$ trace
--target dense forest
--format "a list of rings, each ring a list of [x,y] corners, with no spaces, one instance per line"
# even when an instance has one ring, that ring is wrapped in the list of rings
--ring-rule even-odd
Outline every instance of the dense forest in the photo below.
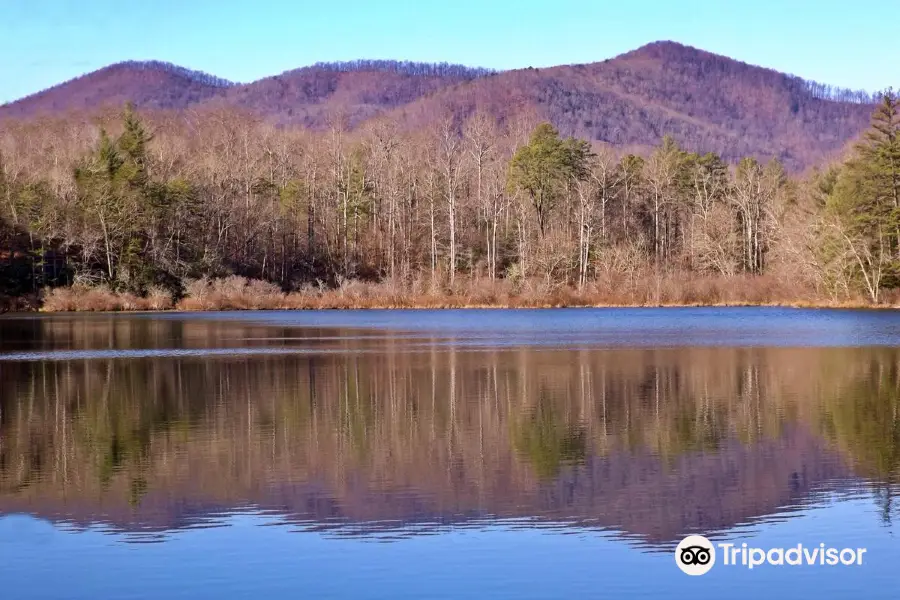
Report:
[[[900,254],[900,100],[889,91],[875,108],[869,129],[842,161],[802,176],[790,175],[779,161],[748,157],[731,163],[716,154],[688,152],[667,136],[650,153],[634,154],[562,134],[529,112],[501,121],[480,111],[465,117],[448,107],[427,126],[412,131],[385,117],[352,129],[338,117],[326,131],[281,127],[234,108],[142,114],[129,105],[118,115],[90,122],[62,118],[5,122],[0,133],[0,290],[13,306],[42,296],[50,309],[166,307],[180,300],[190,307],[345,305],[506,305],[820,302],[892,302]]]

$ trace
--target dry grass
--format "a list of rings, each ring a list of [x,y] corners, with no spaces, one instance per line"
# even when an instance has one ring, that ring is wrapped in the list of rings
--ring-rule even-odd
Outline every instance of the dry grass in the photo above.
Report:
[[[191,311],[204,310],[253,310],[282,308],[284,303],[285,295],[276,284],[258,280],[251,280],[238,276],[231,276],[226,278],[211,280],[205,278],[189,282],[186,286],[186,297],[178,303],[178,309]]]
[[[169,292],[160,288],[152,288],[146,297],[141,297],[128,293],[115,292],[104,286],[92,287],[74,286],[66,288],[56,288],[46,291],[41,311],[51,312],[127,311],[150,310],[165,310],[173,308],[173,299]]]
[[[863,298],[849,298],[839,303],[816,297],[812,291],[796,286],[790,286],[767,277],[703,278],[647,277],[632,279],[621,277],[591,283],[579,289],[571,286],[550,284],[537,280],[515,283],[505,280],[463,280],[453,287],[433,289],[419,284],[404,286],[387,282],[368,284],[355,282],[335,290],[310,288],[286,295],[280,308],[293,309],[392,308],[475,308],[479,307],[514,308],[673,306],[869,306]]]
[[[186,296],[175,305],[166,290],[154,289],[145,297],[113,292],[103,287],[57,288],[46,292],[42,311],[104,311],[176,309],[190,311],[289,309],[490,308],[614,307],[669,306],[786,306],[809,307],[867,307],[872,305],[861,297],[831,300],[817,296],[814,291],[803,286],[766,277],[743,276],[728,278],[644,275],[636,278],[620,275],[592,282],[582,288],[548,283],[543,280],[514,281],[459,278],[454,286],[434,284],[421,280],[404,283],[389,281],[378,282],[342,281],[339,287],[308,286],[292,293],[285,293],[274,284],[235,276],[219,279],[199,279],[186,284]],[[893,302],[879,306],[894,306]]]

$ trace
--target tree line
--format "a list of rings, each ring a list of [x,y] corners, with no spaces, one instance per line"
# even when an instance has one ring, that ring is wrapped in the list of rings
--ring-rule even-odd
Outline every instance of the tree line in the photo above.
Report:
[[[496,70],[479,67],[471,67],[463,65],[444,62],[436,63],[430,63],[411,61],[360,59],[360,60],[329,62],[318,62],[305,69],[312,70],[322,70],[332,72],[389,72],[403,75],[429,77],[448,77],[463,80],[469,80],[494,74]]]
[[[789,174],[778,161],[748,157],[730,165],[715,154],[688,151],[666,136],[649,153],[635,154],[561,135],[553,126],[524,114],[501,122],[478,112],[463,118],[451,110],[425,130],[409,131],[383,118],[352,131],[337,115],[326,132],[276,126],[234,109],[211,109],[179,115],[139,114],[132,108],[89,124],[63,119],[3,123],[0,132],[0,293],[10,296],[34,293],[49,285],[93,285],[141,295],[162,287],[178,297],[190,280],[236,275],[273,282],[288,292],[310,285],[339,286],[348,281],[387,282],[403,289],[451,290],[468,285],[541,285],[545,289],[619,286],[640,281],[742,278],[790,289],[797,297],[838,302],[863,298],[878,304],[897,286],[900,245],[900,100],[887,91],[874,112],[870,128],[843,160],[801,175]]]
[[[864,90],[838,87],[813,81],[798,79],[813,97],[821,99],[830,100],[838,102],[847,102],[861,104],[878,104],[882,99],[885,93],[884,91],[870,92]]]

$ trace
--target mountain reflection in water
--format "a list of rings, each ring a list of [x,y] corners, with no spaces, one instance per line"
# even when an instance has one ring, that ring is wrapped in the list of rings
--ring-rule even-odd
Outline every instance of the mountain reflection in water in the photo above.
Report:
[[[72,528],[99,527],[145,541],[165,538],[174,530],[221,525],[236,513],[261,513],[296,529],[385,539],[501,523],[511,526],[609,530],[647,548],[666,549],[687,532],[714,532],[790,516],[796,510],[827,498],[871,494],[886,524],[899,515],[894,501],[900,470],[900,350],[895,347],[644,347],[640,348],[470,347],[441,343],[425,332],[400,334],[385,330],[294,327],[200,319],[117,318],[0,320],[0,514],[29,513]]]

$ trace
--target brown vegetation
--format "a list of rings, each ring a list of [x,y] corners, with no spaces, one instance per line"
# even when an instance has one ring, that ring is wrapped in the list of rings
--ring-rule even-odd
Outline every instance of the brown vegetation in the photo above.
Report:
[[[83,286],[74,286],[48,289],[43,300],[42,310],[50,312],[95,311],[122,311],[165,310],[173,307],[172,295],[167,291],[160,288],[152,288],[144,298],[127,292],[115,292],[104,286],[91,287]]]
[[[235,291],[211,294],[207,303],[198,302],[190,295],[178,304],[179,309],[231,310],[248,308],[311,309],[398,308],[471,308],[475,307],[528,308],[611,306],[754,305],[801,303],[811,301],[767,278],[736,278],[727,282],[714,278],[683,279],[666,277],[658,279],[644,279],[629,281],[592,282],[580,288],[548,285],[540,280],[518,284],[503,280],[458,280],[454,286],[442,289],[429,289],[426,283],[406,287],[388,282],[373,284],[355,281],[344,282],[336,289],[310,287],[286,295],[275,289],[254,298],[247,295],[252,284]]]
[[[172,308],[183,311],[304,309],[427,308],[502,308],[693,306],[871,306],[862,295],[834,302],[817,298],[813,290],[798,288],[767,276],[745,276],[726,279],[714,277],[681,277],[669,275],[628,280],[624,278],[591,282],[580,288],[548,285],[538,279],[518,284],[503,280],[459,280],[452,288],[430,289],[426,282],[406,286],[388,281],[377,283],[344,280],[336,289],[320,286],[307,286],[298,291],[286,293],[272,283],[235,276],[221,279],[200,279],[187,283],[185,297],[175,303],[167,291],[157,288],[145,297],[111,291],[107,288],[80,287],[51,289],[47,291],[42,308],[45,312],[166,310]]]

